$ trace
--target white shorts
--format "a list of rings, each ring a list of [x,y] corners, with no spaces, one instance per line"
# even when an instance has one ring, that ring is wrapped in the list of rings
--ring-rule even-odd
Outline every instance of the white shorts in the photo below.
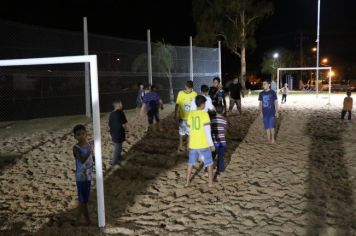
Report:
[[[179,134],[180,136],[189,135],[189,128],[186,120],[180,120],[179,125]]]

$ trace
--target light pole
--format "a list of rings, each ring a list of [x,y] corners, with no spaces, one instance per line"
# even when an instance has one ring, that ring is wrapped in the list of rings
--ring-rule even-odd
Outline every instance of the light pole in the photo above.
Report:
[[[276,66],[276,61],[279,57],[279,52],[278,54],[277,52],[273,54],[273,76],[272,81],[273,79],[272,84],[273,82],[277,84],[276,85],[275,88],[273,85],[273,91],[274,89],[278,90],[278,86],[277,82],[278,84],[277,80],[279,80],[275,78],[274,73],[275,69],[277,69]],[[274,81],[275,80],[277,81]]]
[[[317,29],[317,41],[316,39],[317,45],[317,51],[316,68],[317,66],[316,75],[316,96],[318,99],[318,91],[319,73],[319,65],[320,47],[320,0],[318,0],[318,12]]]

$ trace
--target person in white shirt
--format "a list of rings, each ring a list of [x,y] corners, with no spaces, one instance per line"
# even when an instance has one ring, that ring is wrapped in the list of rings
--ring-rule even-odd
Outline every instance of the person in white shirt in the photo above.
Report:
[[[205,104],[205,106],[204,111],[208,112],[215,111],[215,108],[212,103],[212,100],[208,94],[209,90],[209,87],[205,84],[201,86],[201,95],[205,97],[207,100]],[[198,110],[197,109],[197,107],[194,98],[192,102],[191,101],[190,111]]]

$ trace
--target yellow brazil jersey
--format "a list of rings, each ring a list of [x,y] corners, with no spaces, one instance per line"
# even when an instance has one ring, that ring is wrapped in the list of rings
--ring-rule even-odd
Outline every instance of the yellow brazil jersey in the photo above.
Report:
[[[178,94],[176,103],[179,107],[179,111],[180,119],[185,120],[187,120],[190,109],[190,105],[192,100],[197,96],[197,93],[194,91],[188,93],[184,91],[180,91]]]
[[[206,136],[204,125],[210,124],[210,120],[209,116],[207,112],[203,110],[195,110],[197,111],[193,111],[189,112],[187,123],[189,127],[189,148],[192,149],[200,149],[209,148],[208,138]]]

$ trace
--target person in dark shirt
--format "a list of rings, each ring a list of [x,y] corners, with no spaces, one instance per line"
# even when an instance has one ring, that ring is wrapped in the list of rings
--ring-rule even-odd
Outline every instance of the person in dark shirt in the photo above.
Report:
[[[259,94],[260,108],[260,115],[262,116],[263,120],[264,128],[266,129],[268,142],[274,144],[275,142],[275,129],[274,131],[275,125],[275,118],[278,118],[278,101],[277,96],[275,91],[271,89],[271,85],[269,81],[264,81],[263,84],[263,88],[264,90]]]
[[[126,117],[123,111],[123,104],[120,98],[116,98],[113,103],[114,109],[111,113],[109,119],[109,127],[112,140],[114,144],[114,148],[112,160],[111,164],[113,165],[118,164],[121,158],[122,148],[122,143],[126,140],[126,136],[125,134],[127,131],[127,126],[126,128],[127,121]]]
[[[143,98],[143,105],[141,109],[141,115],[144,115],[145,110],[147,112],[148,122],[149,126],[152,126],[155,130],[158,126],[158,129],[160,129],[159,124],[160,120],[159,115],[159,109],[163,110],[163,103],[158,94],[156,91],[156,87],[153,85],[151,85],[150,90],[150,92],[146,93]],[[155,120],[156,124],[154,126],[154,122]]]
[[[221,81],[219,77],[215,77],[213,80],[213,85],[209,90],[209,95],[211,98],[214,106],[215,108],[218,104],[223,105],[224,109],[224,114],[225,116],[226,112],[227,107],[226,106],[225,93],[222,87]]]
[[[241,89],[241,85],[239,84],[239,80],[240,79],[236,78],[232,81],[234,82],[230,84],[229,88],[230,102],[229,111],[231,112],[236,104],[237,109],[241,115],[242,112],[241,101],[241,94],[243,98],[244,96],[244,94],[242,90]]]

